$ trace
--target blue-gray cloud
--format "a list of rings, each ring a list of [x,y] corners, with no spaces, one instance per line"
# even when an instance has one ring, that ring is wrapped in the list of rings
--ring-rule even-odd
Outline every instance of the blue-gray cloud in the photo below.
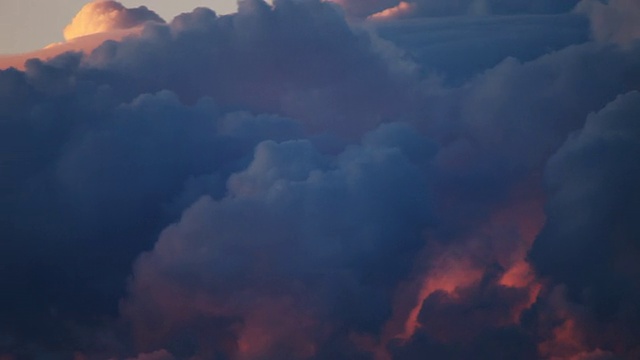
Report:
[[[280,0],[273,7],[260,0],[245,0],[236,15],[220,16],[202,7],[166,23],[146,23],[140,36],[105,43],[89,55],[67,53],[49,61],[30,60],[24,70],[0,71],[0,267],[0,285],[7,295],[0,298],[0,356],[68,358],[76,352],[97,358],[187,358],[196,354],[206,359],[371,359],[385,352],[396,359],[443,358],[635,357],[637,349],[637,298],[634,235],[635,124],[640,76],[638,43],[616,40],[590,41],[585,13],[538,15],[569,11],[575,3],[489,2],[494,17],[434,19],[359,24],[328,2]],[[433,275],[459,271],[477,274],[447,291],[446,285],[417,300],[416,331],[399,341],[388,325],[403,312],[403,285],[415,296]],[[526,265],[524,257],[539,229],[520,225],[528,215],[518,204],[534,204],[541,213],[545,190],[547,220],[528,257],[537,274],[520,274],[525,285],[513,281],[513,270]],[[561,345],[560,331],[583,337],[568,346]],[[463,2],[443,7],[442,14],[462,14]],[[366,3],[343,3],[366,14]],[[435,9],[445,3],[423,2],[422,9]],[[457,264],[464,269],[437,268],[443,264]],[[572,324],[582,325],[579,334],[570,332]],[[379,1],[375,11],[394,4]],[[598,32],[592,12],[592,31]]]

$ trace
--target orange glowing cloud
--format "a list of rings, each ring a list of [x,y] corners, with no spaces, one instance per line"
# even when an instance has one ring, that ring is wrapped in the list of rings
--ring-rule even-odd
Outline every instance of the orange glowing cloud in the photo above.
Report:
[[[418,275],[416,279],[403,285],[398,289],[394,306],[394,313],[385,330],[386,339],[396,338],[406,340],[412,337],[421,326],[418,319],[424,300],[436,292],[440,291],[455,299],[458,295],[458,291],[475,285],[482,279],[486,270],[485,265],[497,262],[505,270],[497,284],[502,286],[527,290],[529,294],[528,301],[515,304],[510,311],[511,323],[517,323],[523,311],[529,308],[536,300],[542,288],[532,268],[526,260],[527,253],[544,223],[543,198],[539,192],[531,191],[529,187],[524,186],[514,191],[513,196],[515,200],[494,210],[485,223],[465,235],[466,239],[460,239],[459,245],[453,246],[428,247],[424,255],[431,258],[431,265],[424,275]],[[477,254],[486,251],[481,248],[489,244],[493,258],[478,262]]]
[[[403,1],[402,0],[397,6],[383,10],[370,16],[369,19],[374,20],[383,20],[401,17],[409,15],[415,11],[417,5]]]
[[[457,288],[469,286],[479,280],[483,274],[482,269],[474,268],[467,260],[453,257],[446,256],[438,262],[436,268],[437,270],[431,273],[429,277],[425,278],[420,285],[420,291],[417,298],[417,302],[410,311],[409,315],[404,324],[403,331],[397,336],[402,339],[407,339],[413,335],[420,326],[418,319],[419,314],[424,300],[437,291],[443,291],[455,297],[455,291]]]
[[[500,284],[507,287],[520,288],[529,288],[529,298],[527,302],[523,304],[518,304],[513,310],[512,318],[514,323],[518,321],[523,311],[530,308],[536,301],[542,289],[542,285],[535,276],[535,273],[530,264],[524,260],[520,260],[512,267],[506,271],[500,280]]]

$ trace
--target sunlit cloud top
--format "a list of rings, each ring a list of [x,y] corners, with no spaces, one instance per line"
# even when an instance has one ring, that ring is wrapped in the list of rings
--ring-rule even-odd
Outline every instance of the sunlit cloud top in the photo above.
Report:
[[[64,29],[64,37],[66,41],[79,37],[107,31],[127,29],[140,25],[148,21],[165,22],[157,14],[145,7],[140,7],[133,9],[126,8],[120,3],[113,1],[106,0],[92,2],[85,5]]]

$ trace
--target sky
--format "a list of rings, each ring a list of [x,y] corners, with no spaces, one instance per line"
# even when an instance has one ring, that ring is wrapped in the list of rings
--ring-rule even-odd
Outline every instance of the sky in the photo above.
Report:
[[[0,64],[0,360],[283,360],[496,360],[634,360],[640,358],[640,2],[634,0],[368,0],[242,0],[230,11],[176,9],[161,1],[138,4],[104,1],[50,5],[30,13],[55,39],[29,31],[2,30],[24,54],[4,53]]]

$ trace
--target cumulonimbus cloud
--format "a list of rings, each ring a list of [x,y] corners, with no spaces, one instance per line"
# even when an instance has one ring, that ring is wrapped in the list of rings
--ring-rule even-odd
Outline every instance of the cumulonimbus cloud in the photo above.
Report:
[[[620,47],[589,41],[588,19],[580,13],[534,16],[537,2],[518,1],[502,13],[525,12],[517,17],[430,19],[360,25],[332,4],[317,0],[245,1],[235,15],[219,16],[204,7],[177,17],[170,24],[153,21],[142,24],[140,36],[104,43],[91,54],[66,53],[49,60],[28,60],[24,70],[0,70],[0,209],[1,259],[0,357],[175,359],[192,358],[335,360],[368,359],[561,359],[636,358],[638,353],[637,225],[637,134],[640,48],[632,42]],[[542,5],[541,12],[558,11]]]

